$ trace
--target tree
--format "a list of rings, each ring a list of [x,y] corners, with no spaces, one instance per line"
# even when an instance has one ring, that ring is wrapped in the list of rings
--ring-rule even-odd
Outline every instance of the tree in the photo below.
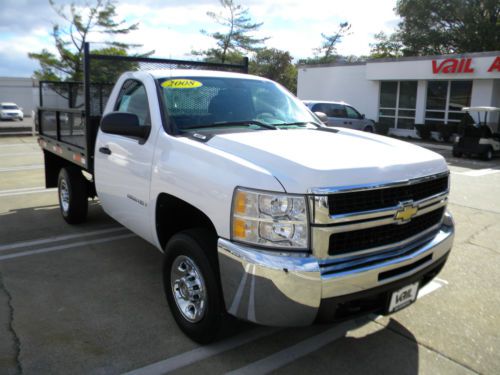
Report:
[[[400,57],[403,55],[402,50],[403,46],[399,36],[399,34],[395,33],[388,35],[382,31],[374,35],[376,42],[369,45],[371,46],[370,57],[373,58],[391,58]]]
[[[84,45],[90,33],[97,33],[110,35],[126,34],[138,28],[138,24],[127,25],[125,21],[115,21],[116,15],[114,0],[96,0],[92,6],[88,4],[84,13],[73,2],[68,6],[57,6],[53,0],[48,1],[57,14],[68,24],[65,28],[56,23],[52,26],[52,34],[57,52],[56,54],[44,49],[38,53],[28,53],[29,58],[38,60],[41,69],[34,71],[34,77],[40,80],[73,81],[82,81],[83,75],[83,59]],[[128,44],[112,41],[103,43],[114,49],[117,54],[126,55],[127,49],[137,46]],[[109,48],[100,50],[109,55]],[[99,53],[99,50],[93,52]]]
[[[252,35],[252,32],[257,32],[264,23],[254,23],[249,14],[249,10],[241,6],[234,3],[233,0],[220,0],[223,9],[221,13],[207,12],[208,16],[213,19],[216,23],[225,28],[225,32],[217,32],[209,33],[204,30],[199,31],[203,34],[207,35],[215,39],[217,47],[201,51],[192,51],[196,55],[203,55],[207,61],[215,61],[223,63],[229,61],[233,62],[240,61],[244,54],[250,52],[255,52],[262,48],[262,44],[269,38],[259,38]]]
[[[265,48],[260,50],[256,53],[255,58],[250,61],[249,69],[251,74],[265,77],[280,83],[293,93],[296,93],[297,79],[297,69],[293,62],[293,58],[288,51],[284,51],[273,48]]]
[[[341,42],[342,38],[345,36],[350,35],[349,31],[351,26],[348,22],[344,22],[339,24],[339,28],[334,34],[328,35],[321,33],[322,39],[323,39],[322,43],[320,47],[316,48],[317,55],[322,55],[321,57],[326,60],[332,57],[336,54],[336,45]]]
[[[402,19],[395,34],[394,38],[402,42],[402,54],[406,56],[417,55],[429,55],[489,51],[500,50],[500,2],[496,0],[398,0],[395,11]],[[383,44],[387,41],[382,40],[378,42]]]
[[[339,59],[339,55],[337,55],[336,47],[342,40],[342,38],[350,34],[349,29],[350,31],[351,26],[348,22],[344,22],[339,24],[339,26],[336,32],[332,34],[328,35],[321,33],[322,41],[321,46],[314,49],[314,57],[299,60],[299,64],[313,65],[314,64],[324,64],[334,62]]]

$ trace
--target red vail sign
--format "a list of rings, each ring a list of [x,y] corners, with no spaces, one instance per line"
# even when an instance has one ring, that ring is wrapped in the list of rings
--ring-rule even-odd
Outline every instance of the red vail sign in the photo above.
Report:
[[[457,74],[455,73],[471,74],[475,72],[473,65],[472,67],[473,59],[471,58],[450,58],[442,60],[432,60],[432,68],[433,74]],[[490,73],[493,72],[500,72],[500,56],[497,56],[487,71]]]
[[[471,67],[472,62],[472,58],[449,58],[439,62],[436,60],[432,60],[432,64],[433,74],[437,74],[464,73],[473,73],[475,69]]]
[[[500,56],[497,56],[496,58],[488,70],[488,72],[492,72],[495,71],[500,72]]]

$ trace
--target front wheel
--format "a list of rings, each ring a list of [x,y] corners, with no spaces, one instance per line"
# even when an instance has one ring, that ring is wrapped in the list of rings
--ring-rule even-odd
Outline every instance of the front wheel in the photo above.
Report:
[[[190,229],[177,234],[172,237],[165,248],[166,255],[165,259],[163,277],[165,293],[171,311],[180,329],[189,337],[198,343],[205,344],[214,340],[219,333],[225,315],[225,311],[218,273],[218,268],[216,258],[216,238],[207,231],[200,229]]]
[[[62,216],[67,223],[72,224],[78,224],[83,222],[87,219],[88,205],[88,194],[86,181],[79,169],[71,167],[67,167],[60,170],[58,180],[58,188],[59,204]]]

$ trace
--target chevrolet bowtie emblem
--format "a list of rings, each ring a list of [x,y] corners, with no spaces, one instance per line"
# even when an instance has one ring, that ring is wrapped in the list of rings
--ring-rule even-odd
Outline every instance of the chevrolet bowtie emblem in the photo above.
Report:
[[[413,206],[413,202],[411,201],[409,202],[401,202],[401,206],[396,213],[395,218],[399,223],[405,223],[409,221],[417,214],[418,210],[418,208]]]

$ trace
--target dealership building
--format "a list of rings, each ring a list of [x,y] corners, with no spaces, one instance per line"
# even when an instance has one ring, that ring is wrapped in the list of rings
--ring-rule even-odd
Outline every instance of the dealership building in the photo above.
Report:
[[[500,107],[500,51],[451,55],[375,59],[360,63],[338,63],[322,65],[300,66],[298,76],[298,97],[304,100],[333,101],[343,101],[353,106],[368,118],[389,126],[391,133],[402,136],[415,136],[414,124],[448,124],[459,123],[464,115],[461,107],[474,106],[485,106]],[[488,124],[496,131],[500,131],[500,114],[496,112],[489,115]]]

